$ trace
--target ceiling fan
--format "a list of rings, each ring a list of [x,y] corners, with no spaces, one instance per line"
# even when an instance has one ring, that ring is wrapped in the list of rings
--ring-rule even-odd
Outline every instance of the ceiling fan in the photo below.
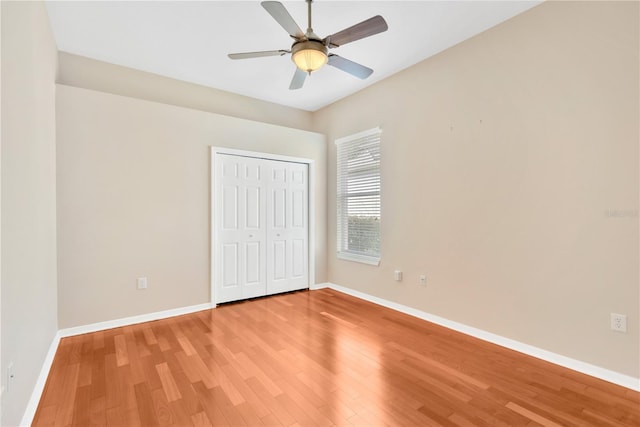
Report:
[[[307,75],[327,64],[337,68],[361,79],[365,79],[373,73],[372,69],[329,52],[327,50],[386,31],[388,27],[386,21],[378,15],[322,39],[314,33],[311,23],[311,6],[312,0],[306,0],[308,5],[308,26],[307,31],[303,32],[282,4],[277,1],[262,1],[261,5],[289,34],[294,40],[290,49],[240,53],[232,53],[227,56],[233,60],[271,56],[281,56],[291,53],[293,61],[297,67],[289,88],[290,90],[302,88]]]

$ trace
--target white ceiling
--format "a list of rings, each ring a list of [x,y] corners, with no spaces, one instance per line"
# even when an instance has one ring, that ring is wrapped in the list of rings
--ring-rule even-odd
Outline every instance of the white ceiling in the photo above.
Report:
[[[237,1],[48,1],[47,6],[55,39],[59,50],[301,109],[314,111],[404,69],[529,9],[542,1],[345,1],[317,0],[313,2],[313,27],[316,34],[325,37],[378,14],[384,17],[389,27],[389,31],[333,49],[334,53],[374,69],[372,76],[363,81],[328,65],[309,76],[302,89],[294,91],[288,89],[295,67],[289,56],[234,60],[227,59],[227,53],[267,50],[289,49],[292,41],[283,28],[263,9],[258,1]],[[306,30],[306,3],[302,0],[282,2],[302,29]]]

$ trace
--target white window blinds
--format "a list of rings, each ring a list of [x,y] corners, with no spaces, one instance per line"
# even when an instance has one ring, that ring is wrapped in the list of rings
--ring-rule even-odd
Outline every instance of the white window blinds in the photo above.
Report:
[[[338,258],[378,265],[380,258],[380,214],[381,210],[380,197],[380,142],[381,128],[376,128],[336,140],[337,150],[337,248]]]

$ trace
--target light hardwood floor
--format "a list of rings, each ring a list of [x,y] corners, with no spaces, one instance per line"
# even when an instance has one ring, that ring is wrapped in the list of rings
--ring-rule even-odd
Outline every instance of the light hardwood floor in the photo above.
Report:
[[[640,426],[640,397],[639,393],[514,352],[385,308],[328,289],[292,293],[227,305],[189,315],[62,339],[33,424],[37,426],[343,426],[539,426]]]

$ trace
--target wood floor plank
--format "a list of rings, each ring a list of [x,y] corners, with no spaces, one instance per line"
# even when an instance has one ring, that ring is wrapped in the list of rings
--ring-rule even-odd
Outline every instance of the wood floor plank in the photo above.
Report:
[[[151,395],[153,404],[157,420],[159,426],[169,426],[173,425],[178,421],[178,417],[171,408],[168,400],[163,390],[162,389],[152,390]],[[188,420],[188,417],[184,416],[180,418],[183,421]]]
[[[55,420],[57,409],[57,405],[49,405],[41,408],[34,418],[33,424],[49,427],[55,425]]]
[[[131,367],[126,365],[117,369],[117,379],[120,384],[122,384],[122,394],[121,399],[124,412],[127,426],[134,427],[143,426],[144,419],[140,415],[136,390],[131,371]],[[145,381],[140,384],[148,385]]]
[[[549,419],[539,414],[521,406],[513,402],[509,402],[506,407],[530,419],[543,426],[548,427],[562,427],[561,425],[556,423]]]
[[[284,426],[292,425],[296,420],[289,412],[286,407],[282,406],[280,402],[273,396],[268,391],[256,378],[252,378],[246,382],[249,386],[259,398],[264,405],[269,408],[274,417]]]
[[[123,426],[127,425],[126,422],[126,418],[124,412],[125,412],[121,406],[115,406],[117,407],[107,408],[105,412],[106,416],[107,426]]]
[[[91,373],[92,369],[93,343],[88,341],[83,343],[81,350],[80,367],[78,379],[78,387],[86,386],[91,384],[92,377]]]
[[[374,426],[560,426],[596,427],[640,425],[640,393],[545,362],[331,290],[297,292],[230,304],[192,314],[61,339],[32,426],[257,426],[291,427]]]
[[[213,427],[210,421],[205,412],[200,412],[191,416],[192,424],[195,427]]]
[[[75,400],[77,393],[77,382],[79,370],[79,364],[75,363],[64,367],[64,378],[62,388],[57,392],[61,394],[54,398],[57,402],[57,411],[55,421],[55,425],[64,426],[68,426],[72,424],[73,416],[75,409]],[[66,400],[68,403],[64,404]]]
[[[132,375],[132,382],[135,384],[145,381],[144,370],[141,361],[141,356],[139,353],[133,327],[126,327],[124,331],[127,355],[129,362]]]
[[[155,336],[151,327],[146,327],[142,329],[142,330],[145,340],[145,341],[148,346],[156,345],[159,343],[158,342]]]
[[[238,427],[246,426],[246,423],[234,404],[229,398],[221,386],[217,386],[210,390],[208,392],[212,399],[221,410],[225,417],[229,422],[231,426]]]
[[[273,414],[269,414],[261,418],[261,420],[262,424],[266,427],[283,427],[283,425]]]
[[[124,366],[129,363],[129,361],[126,342],[125,338],[123,334],[118,334],[114,339],[116,359],[116,363],[118,367]]]
[[[247,383],[247,382],[240,377],[240,375],[227,365],[222,368],[225,372],[229,379],[233,384],[244,400],[245,401],[237,405],[242,407],[250,406],[259,418],[262,418],[270,413],[269,409],[265,406],[259,398]]]
[[[249,402],[245,402],[235,406],[238,412],[241,416],[247,426],[263,426],[264,424],[262,420],[254,410],[253,406]]]
[[[74,427],[83,427],[89,425],[91,413],[90,412],[91,408],[90,395],[90,385],[84,385],[77,388],[76,398],[74,402],[73,411],[73,416],[71,425]]]
[[[191,356],[187,356],[184,352],[180,351],[174,354],[187,377],[192,383],[203,382],[206,387],[210,389],[219,385],[218,381],[197,353]]]
[[[116,380],[118,377],[116,355],[113,353],[105,355],[104,360],[104,367],[106,407],[108,409],[122,406],[124,402],[122,400],[124,386],[121,382]]]
[[[106,401],[104,396],[99,397],[91,399],[89,410],[90,414],[89,425],[93,427],[103,427],[107,425],[106,416]]]
[[[201,381],[193,385],[195,391],[204,409],[205,414],[213,426],[223,426],[221,427],[231,426],[231,424],[223,413],[220,405],[218,405],[210,391]]]
[[[135,395],[138,411],[141,419],[145,420],[146,425],[151,425],[155,426],[160,424],[157,415],[151,392],[147,383],[140,383],[135,385],[134,384]]]
[[[156,365],[156,369],[160,378],[165,395],[168,402],[172,402],[182,398],[182,396],[178,388],[171,372],[166,362],[160,364]]]

